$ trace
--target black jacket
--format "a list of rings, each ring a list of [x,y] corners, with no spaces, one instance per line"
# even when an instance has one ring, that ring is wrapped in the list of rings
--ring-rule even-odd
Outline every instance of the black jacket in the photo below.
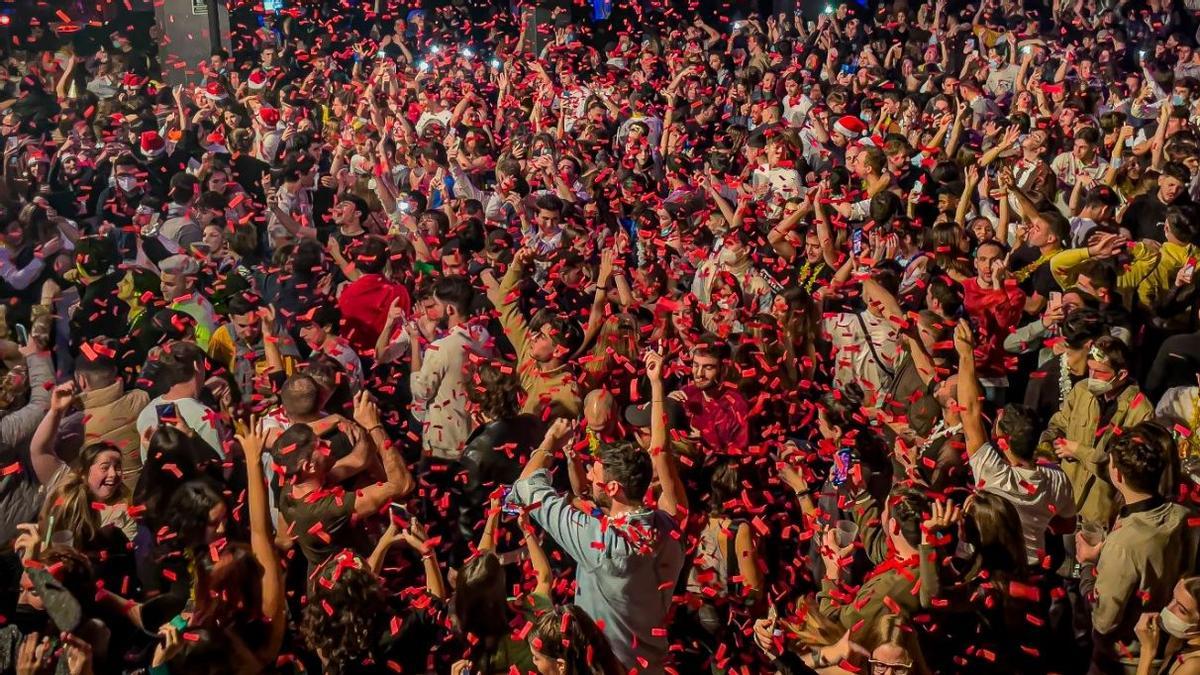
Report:
[[[507,420],[495,420],[474,429],[467,441],[459,460],[466,477],[458,499],[458,540],[455,550],[465,558],[469,548],[469,542],[475,541],[482,529],[489,498],[498,486],[512,484],[520,475],[524,462],[544,437],[544,427],[539,419],[531,415],[522,414]]]

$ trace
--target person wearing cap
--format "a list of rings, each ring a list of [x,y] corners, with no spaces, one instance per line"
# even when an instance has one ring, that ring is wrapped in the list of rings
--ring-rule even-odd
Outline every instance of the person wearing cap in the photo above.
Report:
[[[282,142],[283,130],[278,127],[281,117],[279,110],[268,106],[263,106],[253,118],[252,127],[255,131],[254,150],[254,156],[271,165],[277,159]]]
[[[162,297],[171,309],[188,314],[196,321],[195,332],[196,343],[203,350],[207,350],[212,336],[218,324],[214,308],[201,292],[197,285],[200,268],[197,260],[185,254],[176,254],[159,263]]]

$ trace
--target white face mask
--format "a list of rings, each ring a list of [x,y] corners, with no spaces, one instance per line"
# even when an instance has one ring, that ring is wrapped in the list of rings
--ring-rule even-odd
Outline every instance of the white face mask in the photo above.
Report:
[[[1190,623],[1179,617],[1167,608],[1163,608],[1160,613],[1160,620],[1164,631],[1175,638],[1184,639],[1196,631],[1197,625],[1194,623]]]
[[[1088,377],[1086,386],[1089,392],[1096,396],[1099,396],[1107,394],[1114,388],[1114,381],[1101,380],[1093,377]]]
[[[718,262],[727,266],[736,266],[744,259],[734,251],[728,248],[723,248],[718,255]]]
[[[116,183],[118,188],[125,192],[131,192],[137,187],[137,181],[136,177],[128,176],[121,176],[116,178]]]

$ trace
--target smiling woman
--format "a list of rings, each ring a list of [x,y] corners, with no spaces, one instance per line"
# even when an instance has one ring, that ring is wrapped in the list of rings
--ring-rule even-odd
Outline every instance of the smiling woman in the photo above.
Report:
[[[73,463],[63,464],[49,483],[40,518],[40,530],[44,538],[50,543],[66,543],[84,551],[91,550],[98,545],[102,530],[111,525],[122,531],[131,541],[136,533],[136,525],[127,512],[128,490],[122,481],[122,453],[118,447],[109,443],[95,443],[84,447]]]

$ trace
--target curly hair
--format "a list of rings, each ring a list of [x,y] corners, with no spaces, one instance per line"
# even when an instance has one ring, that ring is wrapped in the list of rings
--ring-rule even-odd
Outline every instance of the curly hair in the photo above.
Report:
[[[562,659],[565,663],[564,675],[617,675],[624,672],[614,655],[609,641],[590,616],[576,605],[570,604],[555,608],[534,620],[529,639],[531,647],[550,659]]]
[[[522,396],[524,392],[514,365],[505,361],[482,358],[472,358],[467,366],[467,375],[471,385],[467,387],[467,399],[470,404],[476,407],[481,415],[491,420],[510,419],[516,416],[520,412]]]
[[[354,665],[369,657],[379,629],[388,613],[384,593],[378,578],[360,560],[346,552],[328,559],[316,573],[300,621],[300,634],[307,647],[320,654],[326,662],[324,672],[333,675],[354,671]]]

